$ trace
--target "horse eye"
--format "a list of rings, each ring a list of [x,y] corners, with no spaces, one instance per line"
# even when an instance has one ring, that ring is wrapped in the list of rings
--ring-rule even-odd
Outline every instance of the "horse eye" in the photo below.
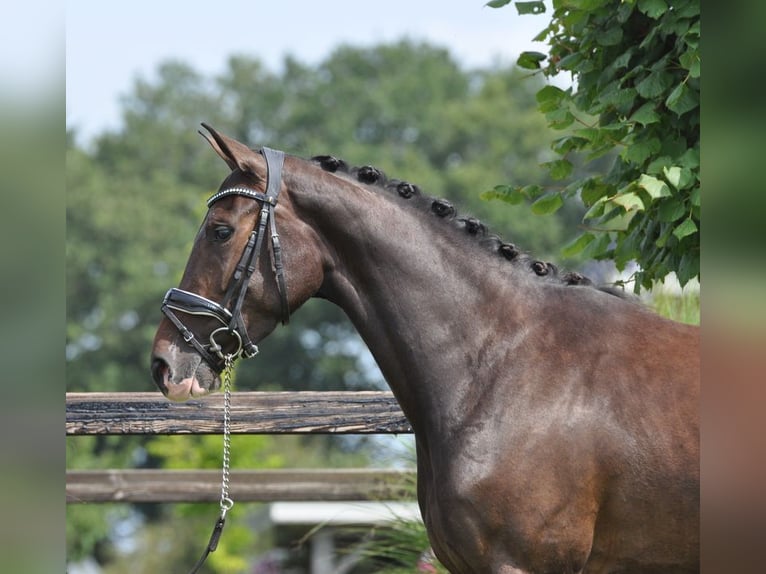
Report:
[[[213,231],[213,236],[216,241],[224,242],[231,238],[233,232],[233,228],[226,226],[217,226]]]

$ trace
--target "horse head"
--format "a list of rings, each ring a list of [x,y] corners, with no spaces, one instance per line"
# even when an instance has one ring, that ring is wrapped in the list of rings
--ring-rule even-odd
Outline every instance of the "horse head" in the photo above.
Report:
[[[168,398],[179,401],[208,393],[220,387],[220,375],[227,361],[239,357],[249,357],[257,353],[257,343],[271,332],[279,322],[286,323],[290,313],[318,291],[323,279],[323,263],[312,228],[297,217],[283,171],[284,154],[267,149],[255,151],[203,124],[211,135],[202,134],[232,171],[208,202],[209,209],[196,236],[179,288],[169,290],[161,307],[165,316],[158,328],[152,349],[151,372],[155,383]]]

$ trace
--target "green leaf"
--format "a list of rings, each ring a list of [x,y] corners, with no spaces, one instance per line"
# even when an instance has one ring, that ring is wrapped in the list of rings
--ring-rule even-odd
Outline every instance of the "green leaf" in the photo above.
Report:
[[[533,200],[542,195],[545,191],[541,186],[537,185],[528,185],[520,188],[520,190],[528,199]]]
[[[635,47],[630,47],[623,53],[619,56],[610,64],[610,68],[616,70],[625,67],[627,67],[630,62],[630,60],[635,53]]]
[[[678,85],[671,93],[665,101],[666,106],[680,116],[698,107],[699,105],[699,93],[690,89],[685,82]]]
[[[557,192],[553,192],[542,196],[535,201],[531,206],[532,212],[537,215],[541,215],[553,213],[559,209],[563,204],[563,197]]]
[[[526,197],[520,188],[506,185],[497,185],[492,190],[486,191],[480,194],[480,199],[488,201],[495,200],[499,200],[512,205],[517,205],[525,201]]]
[[[699,267],[700,263],[699,258],[699,254],[685,253],[682,257],[677,269],[676,270],[676,274],[680,284],[682,287],[692,279],[699,275]]]
[[[679,240],[698,231],[698,227],[691,218],[687,218],[672,231],[673,235]]]
[[[545,42],[548,36],[550,32],[551,34],[551,29],[552,28],[548,27],[536,35],[532,40],[534,42]]]
[[[559,130],[564,129],[573,123],[575,119],[574,115],[565,108],[558,108],[546,113],[546,118],[551,128]]]
[[[625,211],[615,209],[610,213],[608,213],[600,223],[600,226],[605,229],[611,231],[623,231],[627,230],[633,218],[637,213],[637,211],[631,211],[623,212]]]
[[[662,230],[658,238],[655,242],[655,245],[661,249],[664,248],[668,240],[671,236],[673,227],[667,224],[661,227]]]
[[[680,56],[679,60],[682,66],[689,71],[689,76],[692,78],[700,78],[700,58],[697,50],[689,50]]]
[[[633,107],[636,96],[636,89],[632,88],[624,88],[620,87],[620,81],[616,80],[610,84],[607,88],[603,89],[599,95],[598,100],[604,104],[614,106],[625,113]]]
[[[539,69],[541,66],[541,62],[547,58],[546,54],[534,51],[526,51],[521,53],[517,60],[517,65],[522,68],[527,69]]]
[[[668,10],[668,6],[665,0],[638,0],[638,10],[653,19],[657,19],[663,15]]]
[[[695,187],[690,193],[689,198],[691,205],[696,207],[700,207],[700,187]]]
[[[486,3],[485,6],[493,8],[500,8],[504,6],[505,6],[511,2],[511,0],[492,0]]]
[[[573,167],[572,163],[565,159],[561,159],[543,163],[541,165],[547,168],[552,179],[557,180],[563,180],[571,174]]]
[[[583,257],[598,259],[604,258],[604,256],[609,248],[611,241],[610,234],[601,232],[596,236],[596,240],[590,242],[582,252]]]
[[[574,134],[590,142],[597,141],[602,135],[600,131],[596,128],[592,128],[582,128],[574,130]]]
[[[555,105],[549,109],[553,109],[567,94],[564,90],[552,85],[546,85],[536,93],[535,97],[542,111],[548,111],[541,108],[545,104],[551,104]]]
[[[674,130],[671,129],[666,131],[667,135],[662,144],[662,152],[664,155],[668,155],[672,157],[677,157],[683,154],[689,147],[685,138],[680,136],[677,131],[674,134]]]
[[[666,156],[659,156],[654,159],[646,166],[645,173],[652,175],[660,174],[665,167],[672,165],[673,161],[672,157]]]
[[[609,200],[612,203],[622,206],[627,211],[643,211],[645,207],[644,204],[639,195],[632,191],[615,196]]]
[[[663,168],[663,172],[667,180],[674,188],[678,189],[680,188],[681,174],[681,168],[677,166]]]
[[[695,23],[691,25],[683,39],[687,45],[695,50],[699,48],[699,43],[700,25],[699,18]]]
[[[700,153],[698,147],[688,149],[683,153],[679,159],[679,163],[683,166],[692,169],[700,167]]]
[[[681,190],[686,189],[696,179],[691,170],[685,167],[672,166],[670,167],[663,167],[663,173],[667,181],[676,189]]]
[[[584,138],[575,136],[565,136],[555,140],[551,146],[552,150],[561,155],[565,155],[571,151],[582,149],[588,142],[588,140]]]
[[[588,68],[592,66],[592,63],[584,57],[582,53],[578,52],[575,52],[561,58],[556,65],[559,70],[571,70],[579,72],[583,72],[588,71]]]
[[[628,162],[639,165],[643,164],[649,157],[661,150],[661,143],[658,138],[652,138],[650,139],[641,141],[631,144],[620,153],[621,157]]]
[[[539,14],[545,12],[545,8],[544,1],[516,1],[515,6],[517,10],[519,15],[530,14]]]
[[[631,116],[629,120],[645,126],[659,121],[660,117],[655,110],[656,104],[653,102],[647,102],[636,110]]]
[[[700,31],[700,22],[696,21],[690,28],[688,32],[690,34],[695,34],[699,37]]]
[[[668,72],[662,70],[658,70],[650,73],[636,85],[636,89],[642,97],[650,100],[658,97],[664,93],[674,83],[674,76]]]
[[[596,39],[598,43],[603,46],[613,46],[618,44],[622,41],[623,35],[623,30],[619,27],[613,26],[604,31],[598,35]]]
[[[609,193],[610,187],[599,180],[591,179],[586,181],[582,187],[581,194],[581,199],[586,206],[590,206]]]
[[[593,205],[589,209],[583,216],[583,221],[587,220],[591,220],[601,216],[604,212],[606,205],[606,197],[602,197],[595,201]]]
[[[561,5],[583,11],[585,12],[589,12],[604,5],[611,0],[566,0],[562,2],[561,1]]]
[[[699,23],[700,7],[700,2],[693,0],[685,0],[681,2],[677,0],[674,3],[675,12],[679,18],[692,19]]]
[[[682,167],[679,182],[679,189],[686,189],[696,184],[698,185],[699,181],[698,175],[697,175],[689,169],[685,167]]]
[[[561,248],[561,255],[567,258],[571,257],[581,252],[589,244],[596,238],[591,232],[585,232],[569,242]]]
[[[617,21],[623,26],[628,20],[633,12],[635,0],[623,0],[620,5],[617,9],[616,14]]]
[[[642,188],[649,194],[652,199],[657,199],[661,197],[666,197],[671,195],[671,192],[666,183],[652,176],[642,174],[637,183]]]
[[[644,37],[639,46],[639,50],[644,50],[648,48],[653,45],[655,45],[657,41],[657,37],[661,31],[664,31],[664,28],[657,26],[651,26],[648,33]]]
[[[629,233],[618,236],[614,249],[614,259],[615,263],[618,268],[624,268],[628,263],[636,258],[638,251],[638,246],[641,240],[640,228],[634,227]]]
[[[684,216],[687,212],[684,203],[675,199],[668,199],[659,204],[657,211],[657,218],[659,221],[668,223],[673,222]]]

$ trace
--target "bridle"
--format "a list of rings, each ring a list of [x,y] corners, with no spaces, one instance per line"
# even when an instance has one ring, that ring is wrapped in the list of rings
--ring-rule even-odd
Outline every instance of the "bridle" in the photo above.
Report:
[[[238,186],[221,190],[207,200],[208,209],[220,199],[232,195],[238,195],[250,198],[262,204],[259,221],[251,233],[220,304],[195,293],[175,288],[168,289],[160,309],[180,332],[185,341],[197,351],[214,371],[220,374],[225,368],[227,359],[241,357],[247,359],[258,354],[258,347],[251,341],[246,329],[241,311],[251,276],[255,270],[266,232],[266,227],[270,224],[273,261],[272,265],[275,275],[281,302],[281,322],[286,325],[289,321],[289,309],[280,242],[276,229],[274,213],[281,187],[284,152],[264,147],[259,151],[265,159],[267,167],[266,193]],[[222,324],[208,335],[209,344],[202,343],[179,317],[177,312],[189,315],[212,317]],[[215,340],[221,332],[236,339],[236,348],[234,352],[224,354],[222,345]]]

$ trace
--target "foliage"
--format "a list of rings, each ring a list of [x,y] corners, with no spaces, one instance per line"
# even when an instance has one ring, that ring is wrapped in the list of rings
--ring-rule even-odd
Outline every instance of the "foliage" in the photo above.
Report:
[[[357,534],[361,541],[349,548],[350,553],[360,557],[360,571],[371,571],[381,574],[402,574],[417,571],[428,571],[438,573],[448,572],[433,553],[425,526],[422,520],[399,516],[392,510],[393,519],[385,524],[368,529],[363,527],[344,527],[341,532]],[[417,498],[417,478],[413,474],[410,480],[404,481],[401,486],[404,492],[403,498],[413,500]],[[404,456],[413,469],[416,465],[415,445],[411,445]]]
[[[67,505],[66,522],[67,556],[69,560],[77,560],[92,554],[99,561],[105,562],[112,558],[112,548],[108,541],[113,524],[128,517],[130,513],[127,507],[78,504]],[[103,468],[123,468],[131,466],[131,451],[122,444],[123,437],[98,435],[100,436],[73,437],[67,438],[66,445],[67,462],[76,460],[76,468],[80,470]]]
[[[158,171],[151,173],[141,171],[118,176],[109,173],[103,165],[80,150],[70,148],[67,152],[67,242],[66,246],[67,274],[67,390],[146,390],[146,355],[158,318],[156,297],[162,295],[169,285],[177,281],[179,266],[176,262],[184,258],[190,236],[194,234],[203,189],[185,186]]]
[[[411,520],[402,518],[397,518],[380,528],[375,529],[366,545],[362,547],[362,553],[366,558],[366,563],[375,567],[374,571],[381,574],[402,574],[414,572],[417,565],[419,571],[428,566],[430,572],[446,574],[448,572],[435,557],[430,549],[430,545],[425,527],[422,521]]]
[[[553,14],[550,23],[534,40],[547,41],[549,53],[525,52],[519,57],[517,65],[553,77],[562,72],[570,72],[576,85],[566,90],[549,84],[537,91],[537,101],[551,128],[563,132],[550,146],[560,158],[544,163],[552,179],[562,182],[560,186],[498,186],[486,196],[516,203],[531,199],[534,213],[551,213],[562,207],[565,199],[579,197],[588,209],[583,219],[583,231],[563,249],[567,255],[578,253],[598,259],[613,259],[620,270],[633,260],[641,266],[635,275],[635,289],[647,288],[674,270],[682,285],[699,275],[700,239],[700,124],[699,113],[700,75],[700,9],[698,0],[552,0]],[[588,162],[610,152],[618,152],[612,167],[606,175],[593,175],[568,181],[575,157],[582,154]],[[519,14],[538,14],[546,11],[543,1],[513,2]],[[510,0],[493,0],[487,5],[496,8],[510,4]]]

